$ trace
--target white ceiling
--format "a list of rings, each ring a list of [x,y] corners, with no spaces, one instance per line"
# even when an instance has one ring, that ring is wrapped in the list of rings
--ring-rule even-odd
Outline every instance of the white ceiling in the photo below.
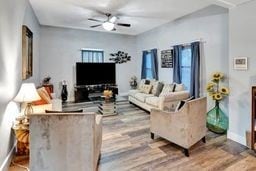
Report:
[[[60,27],[73,28],[98,31],[106,31],[101,26],[96,28],[91,28],[89,27],[100,23],[86,20],[89,18],[104,20],[108,19],[101,13],[110,13],[119,17],[118,22],[131,24],[131,28],[116,26],[116,30],[115,33],[134,35],[141,33],[191,13],[213,4],[219,5],[226,8],[232,8],[240,4],[251,0],[29,0],[41,25],[55,26]]]

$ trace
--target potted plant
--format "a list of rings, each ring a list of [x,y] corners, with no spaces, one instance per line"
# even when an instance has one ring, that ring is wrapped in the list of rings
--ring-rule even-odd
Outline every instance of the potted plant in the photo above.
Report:
[[[222,111],[220,107],[220,103],[225,97],[229,95],[229,90],[228,88],[224,86],[220,86],[220,82],[224,80],[224,74],[220,72],[217,72],[212,75],[212,81],[207,84],[207,88],[206,88],[209,95],[214,101],[215,99],[215,105],[207,114],[207,125],[208,129],[216,133],[223,134],[221,133],[226,133],[226,132],[228,128],[228,119],[224,112]]]
[[[136,89],[137,87],[137,77],[136,76],[132,76],[129,82],[132,89]]]

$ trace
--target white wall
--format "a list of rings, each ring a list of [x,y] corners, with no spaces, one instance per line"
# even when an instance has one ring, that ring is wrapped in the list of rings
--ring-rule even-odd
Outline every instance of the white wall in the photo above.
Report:
[[[173,82],[173,69],[167,68],[161,68],[160,52],[163,50],[170,49],[174,45],[182,43],[188,43],[194,40],[198,39],[202,39],[203,41],[204,62],[202,63],[204,76],[202,81],[204,85],[209,81],[212,73],[216,71],[220,71],[228,75],[228,12],[226,9],[219,7],[213,5],[204,9],[182,18],[159,27],[152,30],[139,35],[137,38],[137,48],[138,56],[142,57],[142,51],[146,49],[158,48],[159,74],[159,80],[165,81],[170,83]],[[227,99],[223,104],[224,111],[227,113],[227,105],[226,107]],[[139,66],[141,66],[142,60],[138,60]],[[213,102],[210,98],[208,101],[212,103],[210,106],[212,107]],[[137,72],[141,73],[139,67]],[[205,87],[202,88],[205,90]]]
[[[243,144],[246,144],[245,131],[250,130],[251,114],[251,85],[256,85],[256,36],[255,32],[256,28],[256,17],[255,13],[256,9],[256,0],[248,3],[244,4],[230,10],[229,35],[229,40],[230,44],[229,48],[230,52],[229,57],[229,83],[231,91],[229,103],[229,117],[230,125],[228,135],[228,137]],[[248,57],[248,70],[244,71],[233,70],[233,57]]]
[[[39,25],[31,7],[27,0],[0,0],[0,67],[0,141],[0,169],[7,169],[2,167],[6,158],[8,154],[12,148],[14,143],[14,137],[11,131],[12,122],[13,122],[19,111],[19,108],[17,104],[10,101],[14,98],[14,97],[19,89],[22,81],[21,78],[21,65],[22,67],[21,49],[22,25],[25,24],[29,27],[34,34],[34,69],[33,71],[34,73],[32,78],[25,81],[30,82],[32,81],[36,83],[39,79],[39,56],[38,52],[39,34]]]
[[[81,48],[90,48],[103,49],[105,54],[104,55],[107,63],[111,53],[115,53],[120,50],[128,53],[131,57],[131,61],[121,64],[116,64],[116,78],[119,90],[119,93],[126,93],[130,89],[129,84],[129,80],[131,76],[135,74],[136,66],[136,45],[134,36],[123,35],[90,31],[71,29],[52,27],[42,26],[41,29],[40,52],[40,76],[41,80],[48,75],[52,78],[51,81],[54,85],[54,89],[58,96],[60,96],[61,89],[60,82],[63,80],[67,80],[68,94],[69,92],[68,100],[74,100],[74,86],[76,82],[75,77],[75,62],[81,62]],[[93,74],[92,72],[87,74]]]

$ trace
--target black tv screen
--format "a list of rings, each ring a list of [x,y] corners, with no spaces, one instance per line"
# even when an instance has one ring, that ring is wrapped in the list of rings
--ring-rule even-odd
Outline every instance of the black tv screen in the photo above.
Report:
[[[88,85],[107,84],[116,84],[116,68],[115,63],[76,63],[76,83],[78,86],[84,85]]]

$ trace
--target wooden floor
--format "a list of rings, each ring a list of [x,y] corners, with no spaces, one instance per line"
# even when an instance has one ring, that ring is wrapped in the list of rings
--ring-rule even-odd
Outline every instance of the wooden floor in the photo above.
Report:
[[[210,132],[207,133],[206,140],[206,144],[200,142],[193,146],[190,152],[190,157],[185,157],[181,148],[157,136],[153,141],[150,137],[149,122],[149,114],[132,105],[127,102],[122,102],[118,104],[118,110],[119,114],[116,116],[104,117],[103,122],[103,140],[100,163],[98,169],[100,171],[122,171],[126,170],[139,171],[147,171],[151,170],[156,171],[172,170],[185,171],[202,171],[207,170],[220,171],[224,170],[231,171],[256,170],[256,161],[255,154],[247,148],[237,143],[230,140],[227,140],[225,135],[221,136]],[[16,171],[15,167],[11,167],[10,171]]]

